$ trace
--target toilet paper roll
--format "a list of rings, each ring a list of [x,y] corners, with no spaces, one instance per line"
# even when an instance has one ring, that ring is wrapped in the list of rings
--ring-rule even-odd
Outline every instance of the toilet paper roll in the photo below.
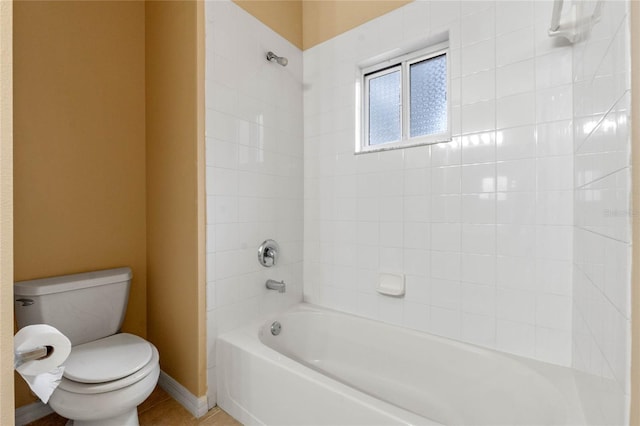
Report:
[[[46,357],[42,359],[28,361],[18,366],[16,369],[21,375],[36,375],[48,372],[60,366],[68,357],[71,351],[71,343],[67,337],[54,327],[44,324],[37,324],[24,327],[18,331],[14,337],[14,347],[16,352],[20,352],[27,351],[42,346],[46,346],[50,348]]]
[[[28,351],[41,346],[48,346],[47,356],[41,359],[26,361],[15,368],[32,390],[43,402],[47,403],[51,395],[59,384],[63,376],[64,368],[61,364],[65,362],[71,351],[71,341],[54,327],[43,324],[24,326],[14,337],[14,349],[16,353]]]

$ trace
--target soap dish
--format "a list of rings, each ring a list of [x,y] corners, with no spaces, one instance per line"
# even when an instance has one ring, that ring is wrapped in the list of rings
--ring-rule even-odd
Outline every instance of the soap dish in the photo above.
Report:
[[[405,284],[404,275],[400,274],[381,273],[379,276],[378,284],[376,289],[378,293],[385,295],[396,297],[400,297],[404,296],[405,292]]]

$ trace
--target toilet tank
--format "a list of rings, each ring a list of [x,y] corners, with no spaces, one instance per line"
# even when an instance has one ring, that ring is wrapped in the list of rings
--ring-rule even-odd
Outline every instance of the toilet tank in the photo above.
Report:
[[[113,269],[17,282],[14,285],[15,313],[18,328],[34,324],[47,324],[56,328],[68,337],[74,346],[115,334],[119,331],[125,316],[132,273],[129,267]]]

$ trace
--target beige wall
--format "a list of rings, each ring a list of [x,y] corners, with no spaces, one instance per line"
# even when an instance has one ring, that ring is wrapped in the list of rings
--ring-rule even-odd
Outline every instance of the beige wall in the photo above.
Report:
[[[411,2],[413,0],[358,0],[325,0],[321,1],[305,0],[303,4],[303,49],[308,49],[327,40]]]
[[[15,267],[17,280],[126,265],[135,271],[124,330],[147,336],[160,350],[162,368],[197,396],[206,394],[204,302],[204,106],[203,21],[202,2],[45,2],[19,2],[14,10],[15,64]],[[22,379],[16,381],[16,406],[34,401]]]
[[[302,0],[232,0],[239,6],[244,9],[297,47],[302,49],[303,43]]]
[[[630,425],[640,425],[640,269],[640,221],[640,81],[640,4],[635,1],[631,1],[631,17],[632,101],[632,222],[632,292],[631,296],[632,310],[632,341],[631,374],[631,410]]]
[[[13,198],[12,153],[13,147],[12,124],[13,117],[12,104],[12,1],[0,1],[0,425],[10,426],[14,424],[13,361],[13,206]]]
[[[203,95],[203,21],[202,5],[192,1],[147,1],[146,6],[147,184],[148,337],[159,348],[161,368],[198,397],[206,394],[205,313],[204,245],[203,142],[204,135],[202,119],[204,110]]]
[[[73,2],[15,2],[14,7],[14,127],[15,279],[20,280],[128,265],[132,267],[134,275],[124,330],[146,336],[146,260],[145,175],[144,2]],[[20,378],[16,382],[18,407],[32,401],[24,382]]]
[[[251,0],[232,0],[237,4],[273,30],[301,49],[307,49],[325,41],[413,1],[412,0]]]

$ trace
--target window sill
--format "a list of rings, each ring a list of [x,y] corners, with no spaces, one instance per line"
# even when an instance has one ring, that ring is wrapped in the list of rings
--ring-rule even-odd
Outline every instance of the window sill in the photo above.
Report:
[[[407,148],[451,142],[453,138],[449,135],[439,135],[436,137],[420,138],[416,138],[409,141],[405,140],[396,142],[382,144],[374,146],[367,146],[365,147],[359,146],[359,150],[355,151],[354,155],[373,153]]]

